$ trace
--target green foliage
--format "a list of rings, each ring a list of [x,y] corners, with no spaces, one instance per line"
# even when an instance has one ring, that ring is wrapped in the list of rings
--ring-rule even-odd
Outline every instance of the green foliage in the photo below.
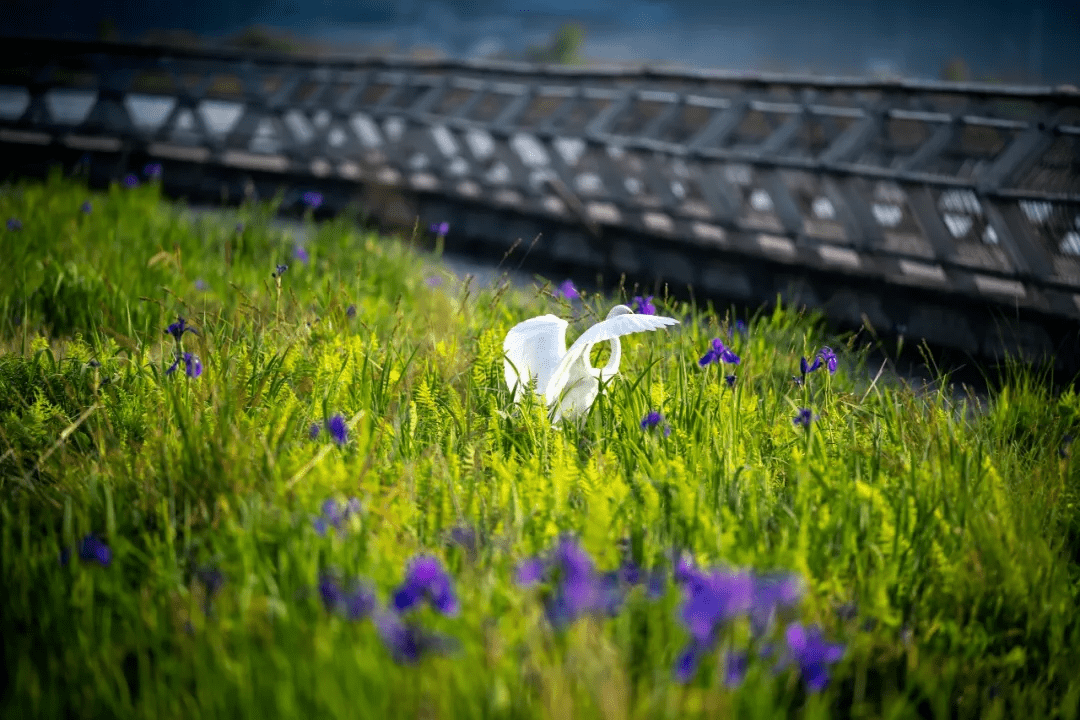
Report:
[[[569,65],[578,65],[584,62],[583,51],[586,33],[584,27],[578,22],[568,22],[559,27],[553,34],[549,43],[545,46],[532,48],[526,52],[526,59],[533,62]]]
[[[267,225],[273,207],[241,207],[237,221],[192,220],[149,185],[97,194],[59,177],[0,189],[0,218],[20,217],[23,229],[2,232],[9,273],[0,291],[0,628],[6,677],[0,696],[2,717],[222,717],[253,716],[603,718],[767,717],[1075,717],[1080,695],[1080,469],[1066,439],[1080,433],[1080,400],[1073,390],[1055,395],[1046,379],[1017,367],[978,407],[941,393],[917,394],[895,379],[875,382],[854,342],[824,336],[820,319],[780,307],[754,318],[730,341],[742,358],[733,390],[723,380],[728,368],[696,364],[713,337],[727,338],[733,318],[674,300],[658,301],[659,311],[684,320],[673,331],[624,338],[622,370],[582,425],[553,428],[535,397],[514,406],[503,378],[501,341],[512,324],[539,313],[576,314],[572,335],[605,314],[616,299],[593,297],[572,308],[535,289],[427,287],[438,260],[337,221],[313,227],[308,264],[293,261],[293,238]],[[848,647],[825,693],[806,695],[793,672],[755,658],[741,687],[726,688],[716,659],[688,686],[674,682],[671,669],[687,635],[678,619],[679,591],[671,584],[658,604],[634,594],[618,618],[581,620],[565,632],[552,632],[533,593],[513,584],[514,565],[574,532],[603,569],[620,562],[620,543],[645,567],[666,566],[673,548],[686,548],[703,564],[798,571],[808,587],[799,615]],[[316,587],[321,572],[370,578],[384,603],[418,552],[446,559],[463,606],[459,617],[422,620],[460,640],[457,652],[398,667],[368,621],[351,622],[323,610]],[[340,531],[317,535],[311,521],[327,497],[357,497],[360,508]],[[181,342],[205,367],[199,378],[166,372],[180,349],[164,329],[180,315],[196,330]],[[111,546],[113,564],[58,563],[59,553],[93,531]],[[797,386],[798,360],[828,341],[842,358],[835,377],[820,369]],[[340,413],[350,424],[347,444],[309,437],[309,428]],[[642,432],[641,418],[652,409],[663,413],[672,433]],[[450,541],[457,525],[472,527],[480,540],[474,553]],[[220,568],[226,583],[212,598],[197,569]],[[801,406],[821,416],[806,431],[791,422]],[[290,263],[278,289],[269,272],[282,260]]]

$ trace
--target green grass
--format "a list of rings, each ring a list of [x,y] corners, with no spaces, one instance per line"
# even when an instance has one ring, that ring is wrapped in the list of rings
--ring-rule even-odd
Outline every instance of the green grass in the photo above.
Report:
[[[942,392],[919,393],[875,375],[853,340],[826,336],[820,318],[783,308],[758,314],[734,346],[743,358],[733,392],[715,366],[701,370],[696,361],[734,319],[710,309],[658,298],[658,311],[684,320],[671,331],[624,338],[622,372],[581,427],[552,428],[535,402],[516,408],[502,378],[501,339],[517,321],[546,312],[577,318],[571,338],[620,299],[591,296],[573,306],[542,289],[474,288],[455,281],[429,256],[337,221],[314,227],[307,265],[293,261],[293,241],[268,225],[273,207],[241,207],[242,233],[230,222],[184,220],[153,185],[98,194],[58,178],[0,188],[0,221],[17,216],[24,228],[0,231],[4,275],[0,290],[0,619],[5,667],[0,717],[475,717],[552,718],[823,717],[1076,717],[1080,696],[1080,464],[1060,448],[1080,425],[1080,398],[1071,390],[1055,394],[1047,378],[1015,367],[978,413]],[[672,583],[658,602],[635,589],[616,618],[587,617],[558,632],[546,623],[538,594],[514,584],[515,566],[567,533],[576,535],[602,570],[617,567],[621,544],[645,567],[667,567],[674,548],[688,548],[701,565],[797,571],[805,582],[805,596],[790,620],[814,623],[847,648],[823,693],[806,693],[797,673],[755,659],[743,684],[727,688],[717,652],[687,685],[675,681],[671,669],[688,636],[679,618],[681,590]],[[457,650],[397,665],[369,620],[351,621],[323,608],[317,588],[321,572],[369,579],[383,604],[421,552],[445,561],[462,606],[455,618],[422,610],[418,622],[458,639]],[[164,328],[180,314],[200,330],[182,343],[204,363],[201,378],[165,374],[175,350]],[[361,500],[345,531],[319,536],[311,521],[327,497]],[[800,360],[829,342],[842,358],[835,377],[818,370],[801,389],[791,380]],[[110,566],[57,558],[89,532],[104,538],[114,554]],[[348,444],[309,439],[308,428],[338,413],[351,422]],[[450,529],[467,524],[479,534],[475,555],[450,540]],[[672,433],[643,432],[638,424],[650,409],[663,412]],[[212,599],[196,571],[219,568],[226,582]],[[821,415],[807,433],[791,422],[800,406]],[[724,633],[720,649],[745,641],[744,625]],[[278,261],[291,264],[278,289],[270,273]],[[438,272],[447,282],[433,289],[424,280]]]

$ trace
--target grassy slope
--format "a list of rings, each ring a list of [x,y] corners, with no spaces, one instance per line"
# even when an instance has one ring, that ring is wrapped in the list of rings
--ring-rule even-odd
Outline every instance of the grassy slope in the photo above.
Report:
[[[660,304],[659,312],[686,319],[675,331],[625,339],[623,373],[582,428],[551,429],[538,408],[513,409],[502,378],[501,340],[512,324],[537,313],[601,317],[613,301],[593,297],[574,307],[541,293],[428,285],[437,261],[334,222],[318,228],[307,265],[293,261],[292,241],[267,228],[267,208],[245,208],[245,228],[180,220],[151,186],[92,196],[92,213],[80,212],[87,190],[57,181],[2,188],[0,218],[19,217],[23,230],[0,230],[5,277],[0,292],[0,617],[7,674],[0,711],[3,716],[299,717],[684,717],[738,710],[740,716],[1074,716],[1079,699],[1080,465],[1059,453],[1064,436],[1080,423],[1080,401],[1020,372],[995,395],[988,412],[971,415],[944,396],[917,397],[901,387],[869,386],[859,353],[844,347],[836,376],[817,372],[802,389],[791,381],[801,355],[811,356],[824,341],[818,322],[786,310],[755,318],[735,346],[743,358],[734,392],[714,367],[702,372],[696,362],[713,336],[727,337],[727,318],[680,303]],[[577,534],[602,569],[616,567],[622,538],[644,566],[664,565],[673,547],[689,547],[702,564],[797,570],[808,587],[799,615],[848,647],[825,693],[805,696],[793,671],[775,675],[757,661],[739,690],[725,689],[711,660],[688,686],[673,681],[671,667],[687,635],[678,620],[679,591],[673,585],[657,604],[635,594],[615,619],[581,619],[567,633],[551,633],[535,596],[512,583],[514,565],[568,531]],[[460,638],[458,651],[410,666],[395,665],[368,621],[352,622],[325,612],[315,590],[320,570],[370,578],[384,602],[411,557],[425,550],[447,561],[463,605],[458,618],[422,614],[424,624]],[[182,341],[206,367],[199,379],[165,375],[174,341],[162,331],[180,313],[202,332]],[[362,507],[343,532],[317,536],[310,520],[329,496],[360,498]],[[58,564],[58,553],[90,531],[104,537],[114,553],[112,565]],[[308,426],[339,412],[352,422],[347,446],[308,438]],[[482,541],[475,557],[448,540],[451,527],[475,527]],[[219,567],[227,581],[209,604],[195,568]],[[664,412],[672,434],[644,433],[638,422],[652,408]],[[808,434],[792,426],[792,416],[805,405],[821,415]],[[269,272],[282,260],[290,263],[279,294]]]

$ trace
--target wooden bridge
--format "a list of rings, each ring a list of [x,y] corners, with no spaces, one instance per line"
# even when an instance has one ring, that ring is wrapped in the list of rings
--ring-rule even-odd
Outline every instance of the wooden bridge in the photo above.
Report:
[[[531,255],[582,273],[666,283],[677,292],[691,285],[695,295],[751,304],[782,298],[822,309],[842,325],[870,324],[881,334],[903,334],[991,358],[1007,352],[1053,357],[1059,367],[1080,370],[1080,94],[1073,88],[837,79],[720,72],[545,67],[527,64],[297,57],[222,51],[191,51],[121,44],[7,38],[0,66],[0,170],[14,176],[53,160],[87,157],[116,175],[150,160],[165,164],[164,187],[173,194],[227,199],[287,187],[286,202],[297,203],[304,190],[321,190],[331,211],[361,200],[376,219],[408,225],[449,221],[453,235],[499,257],[514,243],[540,235]]]

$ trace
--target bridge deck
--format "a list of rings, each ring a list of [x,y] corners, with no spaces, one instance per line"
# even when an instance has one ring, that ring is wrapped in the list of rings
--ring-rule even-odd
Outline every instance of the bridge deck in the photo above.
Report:
[[[12,159],[15,147],[63,148],[123,158],[154,157],[268,184],[272,179],[354,195],[357,185],[391,187],[409,195],[424,222],[460,216],[454,227],[502,246],[547,227],[537,252],[617,273],[656,278],[750,300],[775,291],[819,287],[795,296],[843,315],[866,315],[888,331],[910,332],[985,351],[971,325],[1008,315],[1055,320],[1053,332],[1036,322],[1020,332],[1033,350],[1060,351],[1059,329],[1080,319],[1080,94],[1076,90],[925,82],[882,82],[709,72],[572,69],[523,65],[364,59],[312,59],[233,52],[196,52],[103,43],[3,39],[8,51],[0,65],[0,141]],[[939,308],[914,319],[881,307],[885,296],[906,298],[905,305]]]

